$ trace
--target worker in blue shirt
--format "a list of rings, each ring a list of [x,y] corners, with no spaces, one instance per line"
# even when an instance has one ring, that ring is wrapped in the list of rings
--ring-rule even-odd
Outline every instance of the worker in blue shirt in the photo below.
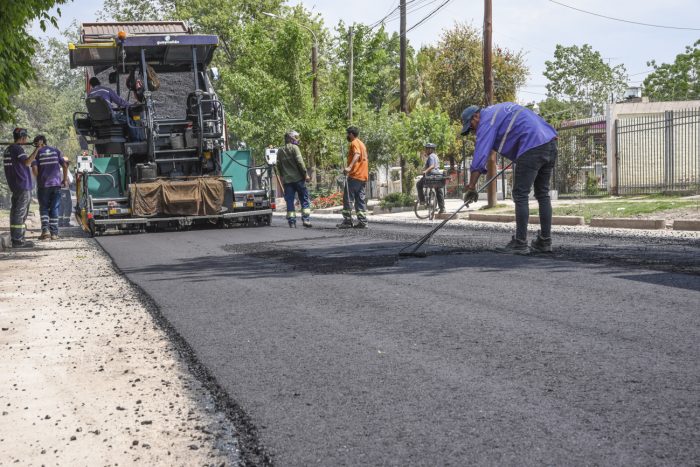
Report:
[[[91,88],[87,97],[99,97],[103,99],[109,104],[113,114],[119,123],[127,124],[127,109],[130,105],[128,101],[122,98],[111,88],[103,86],[98,78],[93,76],[88,80]],[[127,128],[131,141],[141,141],[145,139],[142,133],[135,125],[132,119]]]
[[[91,88],[88,97],[100,97],[108,103],[113,110],[127,108],[129,105],[128,101],[120,97],[113,89],[102,86],[100,80],[96,77],[90,77],[89,84]]]
[[[551,252],[551,222],[552,212],[549,187],[557,156],[557,132],[538,115],[528,108],[509,102],[505,102],[482,108],[475,106],[466,107],[462,114],[462,136],[474,130],[476,137],[474,156],[470,169],[471,173],[464,202],[472,202],[477,200],[476,184],[481,174],[487,172],[486,165],[489,157],[493,154],[499,154],[515,162],[513,189],[512,193],[516,214],[516,234],[503,250],[519,254],[526,254],[530,252]],[[528,197],[533,185],[535,196],[539,204],[540,230],[536,239],[532,241],[528,248],[527,231],[529,215]]]
[[[4,170],[8,186],[11,192],[10,227],[12,248],[30,248],[34,246],[33,242],[25,240],[26,226],[26,219],[28,215],[31,201],[31,191],[33,187],[31,166],[37,155],[39,148],[35,148],[31,154],[27,155],[23,147],[28,143],[29,132],[24,128],[14,128],[13,133],[14,144],[10,145],[3,153],[3,160]]]

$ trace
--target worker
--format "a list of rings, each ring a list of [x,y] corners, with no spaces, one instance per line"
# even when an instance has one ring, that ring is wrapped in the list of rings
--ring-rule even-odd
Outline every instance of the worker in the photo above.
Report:
[[[72,193],[75,192],[75,182],[70,169],[68,172],[68,186],[61,186],[61,205],[59,213],[59,227],[70,227],[70,221],[73,210],[72,197]],[[82,151],[82,156],[87,156],[89,151]],[[69,160],[67,164],[71,164]]]
[[[433,143],[427,142],[424,146],[422,156],[425,160],[424,166],[421,172],[422,176],[416,184],[419,202],[421,205],[425,205],[425,194],[423,188],[426,176],[438,176],[442,175],[439,159],[435,151],[437,146]],[[445,212],[444,195],[443,188],[435,188],[439,212],[441,214]]]
[[[22,146],[28,143],[28,131],[24,128],[14,128],[13,133],[14,144],[10,145],[3,153],[4,171],[8,186],[11,192],[10,227],[11,243],[13,248],[30,248],[34,246],[33,242],[25,240],[26,222],[31,201],[32,180],[30,167],[38,152],[38,147],[28,156]]]
[[[61,187],[68,187],[68,162],[63,156],[61,151],[54,147],[48,146],[45,135],[37,135],[34,139],[34,144],[38,149],[36,158],[32,163],[32,170],[37,181],[37,190],[40,212],[42,233],[38,239],[43,240],[59,240],[59,212],[61,205]]]
[[[297,131],[292,130],[285,134],[285,145],[277,150],[277,167],[282,180],[284,191],[284,196],[287,207],[287,213],[286,217],[290,228],[296,227],[296,216],[295,201],[298,196],[301,207],[302,221],[303,226],[308,228],[312,227],[310,216],[311,210],[309,195],[306,184],[310,179],[307,173],[306,167],[299,147],[300,137]]]
[[[343,207],[342,211],[343,219],[342,223],[338,224],[337,228],[343,229],[355,227],[356,228],[367,228],[367,222],[366,200],[365,191],[369,173],[368,170],[368,157],[365,145],[359,138],[359,131],[356,127],[352,126],[346,129],[346,138],[349,143],[347,158],[347,164],[343,171],[346,176],[345,186],[343,196]],[[353,203],[355,208],[357,219],[357,223],[353,225],[352,214],[352,207]]]
[[[106,101],[110,107],[114,116],[118,122],[126,125],[131,141],[143,141],[145,137],[142,130],[136,126],[132,118],[127,117],[128,107],[130,106],[129,102],[121,97],[112,89],[108,87],[102,86],[100,80],[94,76],[89,79],[90,91],[87,97],[99,97]],[[131,123],[127,124],[128,120]]]
[[[477,200],[476,184],[481,174],[487,172],[486,166],[488,158],[497,153],[515,162],[514,183],[512,191],[516,214],[516,232],[509,243],[501,251],[527,255],[531,251],[541,253],[552,252],[551,226],[552,210],[549,192],[550,180],[554,169],[557,156],[557,131],[530,109],[511,102],[505,102],[483,108],[473,105],[464,109],[461,117],[463,125],[461,133],[466,136],[472,130],[476,136],[474,156],[470,168],[471,174],[464,198],[466,202],[473,202]],[[533,185],[535,196],[539,204],[540,230],[528,248],[527,233],[529,214],[528,197]]]

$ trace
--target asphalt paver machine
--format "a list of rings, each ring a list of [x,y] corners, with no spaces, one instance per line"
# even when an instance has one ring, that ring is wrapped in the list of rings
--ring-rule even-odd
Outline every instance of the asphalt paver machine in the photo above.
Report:
[[[84,68],[86,83],[86,111],[73,114],[74,127],[85,153],[78,158],[76,215],[86,231],[93,235],[112,229],[132,231],[146,231],[162,228],[183,229],[197,224],[234,225],[269,225],[275,208],[271,164],[254,165],[249,149],[229,150],[225,111],[211,84],[217,73],[210,65],[218,43],[218,36],[193,34],[184,22],[135,22],[131,23],[86,23],[82,25],[80,43],[69,44],[70,68]],[[90,80],[97,76],[101,86],[110,88],[130,104],[126,109],[119,109],[102,97],[105,93],[91,93]]]

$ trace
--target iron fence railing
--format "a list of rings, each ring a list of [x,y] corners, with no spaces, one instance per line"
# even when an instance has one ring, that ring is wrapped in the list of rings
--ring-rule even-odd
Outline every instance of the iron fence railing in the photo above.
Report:
[[[607,193],[607,164],[606,123],[604,117],[597,117],[575,122],[557,128],[558,134],[558,156],[552,183],[552,189],[558,190],[559,196],[593,196]]]
[[[668,192],[693,192],[700,189],[700,109],[668,111],[661,114],[625,118],[616,120],[616,184],[618,194],[634,194]]]

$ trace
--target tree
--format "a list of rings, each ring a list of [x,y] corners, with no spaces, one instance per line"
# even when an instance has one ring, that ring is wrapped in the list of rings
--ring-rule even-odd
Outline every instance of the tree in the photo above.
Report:
[[[556,127],[564,121],[573,120],[585,117],[590,114],[590,107],[587,107],[585,103],[581,102],[565,102],[549,96],[548,98],[538,103],[538,112],[540,116],[553,126]]]
[[[606,102],[614,101],[620,97],[627,87],[626,69],[622,64],[612,67],[605,63],[599,52],[592,49],[590,45],[564,47],[558,44],[555,49],[554,60],[545,62],[546,69],[542,74],[550,81],[547,86],[548,96],[567,103],[586,105],[590,111],[589,116],[603,113]]]
[[[117,21],[122,22],[163,20],[167,18],[172,17],[175,13],[176,4],[175,0],[104,0],[103,8],[98,15],[98,19],[102,21]]]
[[[655,70],[647,76],[643,82],[644,93],[652,100],[658,101],[671,100],[689,100],[700,99],[700,39],[691,46],[687,46],[685,54],[678,54],[672,64],[665,64],[658,65],[654,60],[647,63]]]
[[[25,28],[30,21],[38,19],[41,29],[45,31],[48,22],[57,27],[56,17],[48,14],[48,10],[55,5],[65,4],[68,0],[24,0],[20,1],[2,1],[2,21],[0,21],[0,69],[0,122],[10,122],[16,111],[10,99],[17,94],[22,86],[30,82],[35,75],[31,60],[35,52],[38,42],[26,32]],[[60,8],[56,11],[60,17]]]
[[[418,63],[422,66],[421,75],[425,77],[424,87],[428,102],[432,107],[444,109],[452,119],[458,120],[463,109],[469,105],[484,103],[483,67],[482,40],[481,32],[472,26],[456,22],[453,28],[444,32],[437,46],[423,48],[419,53]],[[526,83],[527,71],[521,52],[515,52],[495,46],[492,62],[494,77],[494,96],[496,102],[511,101],[515,99],[517,88]]]

